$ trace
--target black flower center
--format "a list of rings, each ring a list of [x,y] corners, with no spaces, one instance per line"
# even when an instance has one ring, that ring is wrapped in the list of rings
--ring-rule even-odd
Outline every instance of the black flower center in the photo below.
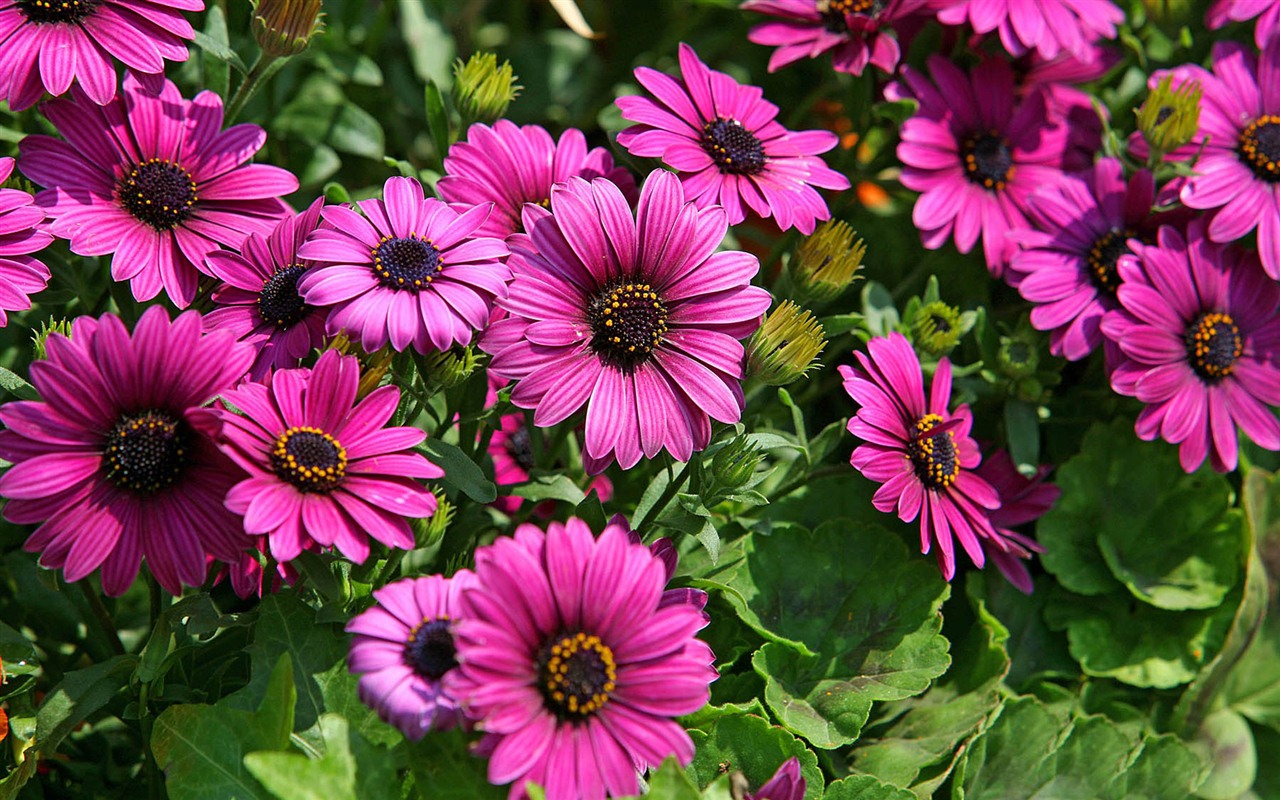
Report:
[[[1014,171],[1012,155],[1007,140],[993,130],[986,133],[969,137],[963,141],[960,151],[968,179],[989,189],[1003,190]]]
[[[761,141],[735,120],[718,118],[704,124],[701,139],[701,145],[714,161],[722,173],[752,175],[760,172],[765,165],[766,157]]]
[[[151,495],[170,487],[181,477],[187,466],[191,442],[191,432],[184,421],[168,413],[152,409],[139,414],[122,416],[107,437],[103,462],[107,479],[117,486],[141,495]]]
[[[426,619],[412,630],[405,648],[405,661],[421,675],[432,680],[438,680],[446,673],[458,665],[454,641],[450,629],[450,619],[446,617]]]
[[[815,6],[818,13],[822,18],[828,31],[834,33],[845,33],[849,31],[845,15],[859,13],[874,17],[882,11],[885,5],[884,0],[816,0]]]
[[[1206,312],[1197,317],[1188,328],[1185,335],[1188,359],[1194,371],[1207,382],[1215,382],[1231,374],[1235,361],[1241,356],[1243,344],[1239,329],[1230,315],[1222,312]]]
[[[648,359],[653,349],[663,341],[666,333],[668,313],[665,304],[648,283],[619,282],[607,287],[589,303],[586,313],[592,329],[591,347],[605,364],[629,373]]]
[[[526,426],[522,425],[509,435],[505,442],[507,452],[525,472],[531,469],[536,465],[531,445],[531,436]]]
[[[1251,166],[1258,177],[1271,182],[1280,181],[1280,115],[1264,115],[1253,122],[1241,132],[1239,140],[1239,150],[1242,160]]]
[[[1127,244],[1127,240],[1135,236],[1137,232],[1131,229],[1121,231],[1112,230],[1097,239],[1087,254],[1087,262],[1091,281],[1098,290],[1114,296],[1121,282],[1117,266],[1119,258],[1132,252]]]
[[[597,712],[605,705],[616,688],[616,666],[611,649],[596,636],[580,632],[549,641],[538,652],[536,659],[540,688],[549,709],[562,719],[582,720]]]
[[[271,464],[277,476],[306,493],[328,493],[344,481],[347,462],[346,450],[334,437],[316,428],[293,426],[279,436],[271,453]]]
[[[936,490],[945,488],[953,484],[960,471],[953,433],[949,430],[933,434],[928,433],[944,421],[938,414],[927,414],[916,422],[914,438],[907,444],[907,452],[913,464],[915,473],[925,487]]]
[[[132,216],[159,231],[171,230],[188,217],[198,199],[195,182],[190,173],[177,164],[168,160],[151,159],[133,168],[131,172],[121,178],[118,187],[118,194],[121,204]]]
[[[101,0],[17,0],[17,6],[29,22],[38,24],[45,23],[77,23],[95,12]]]
[[[274,273],[265,280],[257,301],[259,314],[263,320],[284,330],[302,320],[308,309],[297,289],[298,280],[305,273],[307,268],[301,265],[293,264]]]
[[[429,285],[444,268],[442,256],[431,239],[424,239],[412,233],[407,237],[383,237],[378,246],[371,251],[374,260],[373,269],[382,285],[393,289],[415,291]]]

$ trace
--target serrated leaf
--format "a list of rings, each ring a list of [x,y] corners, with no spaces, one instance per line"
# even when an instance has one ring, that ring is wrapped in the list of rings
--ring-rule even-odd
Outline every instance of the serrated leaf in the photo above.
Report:
[[[827,786],[823,800],[915,800],[916,796],[910,792],[885,783],[870,775],[852,775]]]
[[[394,760],[389,751],[371,745],[349,726],[347,720],[337,714],[325,714],[317,721],[324,752],[319,759],[296,753],[266,751],[249,753],[244,758],[244,763],[251,775],[279,800],[398,800],[400,793]]]
[[[473,461],[457,446],[432,437],[417,448],[429,457],[432,462],[443,469],[445,474],[442,480],[445,484],[459,490],[478,503],[490,503],[498,496],[495,484],[487,479],[479,466]]]
[[[794,735],[758,716],[743,714],[723,714],[688,732],[696,747],[695,757],[686,770],[698,786],[708,786],[727,770],[744,773],[750,787],[759,787],[770,779],[781,765],[791,757],[798,757],[806,785],[805,800],[814,800],[822,796],[823,777],[815,756]]]

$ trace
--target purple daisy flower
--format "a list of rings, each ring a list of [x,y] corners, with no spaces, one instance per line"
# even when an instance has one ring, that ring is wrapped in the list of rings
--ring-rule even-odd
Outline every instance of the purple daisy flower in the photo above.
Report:
[[[135,298],[148,301],[162,290],[181,308],[193,300],[206,255],[222,247],[238,247],[248,233],[268,234],[288,207],[277,198],[299,188],[297,178],[279,167],[246,163],[265,143],[265,133],[258,125],[237,125],[223,131],[222,100],[207,90],[188,102],[168,80],[158,96],[152,96],[131,76],[125,79],[122,95],[100,109],[81,89],[72,88],[73,99],[56,99],[42,105],[42,111],[67,141],[43,135],[29,135],[20,142],[20,168],[33,181],[48,188],[35,198],[53,220],[49,230],[59,238],[69,239],[72,251],[85,257],[115,253],[110,268],[116,281],[129,281]]]
[[[803,800],[808,785],[801,773],[801,768],[798,759],[793,756],[783,763],[778,769],[773,777],[754,792],[747,792],[744,796],[744,800]]]
[[[199,314],[186,312],[171,323],[165,309],[153,306],[144,313],[131,336],[115,315],[75,320],[70,339],[54,333],[46,341],[48,359],[31,364],[31,381],[44,400],[11,402],[0,407],[0,457],[15,464],[0,479],[0,494],[8,499],[3,516],[17,524],[43,523],[24,544],[28,552],[40,552],[42,566],[63,569],[66,581],[78,581],[100,567],[104,593],[122,595],[135,579],[143,557],[161,586],[178,596],[183,584],[200,585],[206,577],[206,554],[233,564],[251,541],[242,533],[239,520],[222,506],[226,492],[239,476],[233,465],[218,452],[209,436],[211,419],[202,407],[244,373],[252,359],[252,349],[223,332],[201,334]]]
[[[711,649],[693,635],[708,623],[699,605],[679,602],[664,605],[665,567],[646,547],[630,542],[623,526],[611,525],[596,539],[585,522],[571,518],[566,524],[551,523],[546,533],[531,524],[476,551],[477,586],[462,593],[461,611],[454,632],[459,668],[445,676],[446,687],[487,735],[480,747],[491,752],[487,775],[494,785],[512,783],[511,798],[524,798],[527,780],[541,785],[549,798],[597,799],[638,794],[637,771],[656,766],[670,756],[687,765],[694,755],[693,743],[675,717],[696,711],[709,701],[709,685],[716,677]]]
[[[1206,231],[1210,239],[1224,244],[1242,238],[1257,226],[1257,242],[1263,266],[1272,278],[1280,278],[1280,87],[1280,38],[1267,43],[1260,60],[1246,46],[1236,42],[1218,42],[1213,48],[1213,74],[1196,65],[1183,65],[1172,70],[1176,85],[1189,80],[1198,81],[1203,89],[1198,135],[1189,145],[1175,152],[1174,159],[1202,154],[1194,167],[1197,175],[1187,180],[1181,192],[1181,201],[1191,209],[1218,209]],[[1156,83],[1165,73],[1156,73],[1151,80]]]
[[[7,100],[13,110],[23,110],[34,104],[46,91],[52,95],[63,95],[75,80],[95,105],[106,105],[115,96],[117,83],[113,57],[158,87],[167,61],[182,62],[188,58],[187,42],[194,38],[193,28],[181,12],[204,10],[204,0],[0,0],[0,101]]]
[[[326,310],[305,303],[297,289],[298,281],[314,263],[298,257],[297,251],[307,237],[319,227],[323,202],[323,198],[316,200],[305,212],[282,219],[267,238],[252,232],[241,245],[239,253],[223,250],[211,253],[207,260],[207,271],[225,283],[212,292],[212,300],[217,307],[204,317],[205,330],[229,329],[241,340],[253,345],[258,354],[248,375],[251,380],[261,380],[269,370],[296,367],[301,360],[323,344]]]
[[[992,538],[989,553],[999,570],[1010,583],[1024,593],[1031,594],[1034,587],[1026,563],[1034,553],[1044,552],[1044,548],[1033,539],[1013,529],[1034,522],[1049,510],[1061,494],[1061,489],[1045,481],[1052,468],[1047,465],[1041,465],[1031,479],[1019,473],[1009,453],[1002,449],[987,456],[977,470],[978,475],[989,482],[1000,497],[1000,507],[989,512],[988,516],[996,535]]]
[[[44,211],[34,203],[32,196],[20,190],[0,188],[0,328],[8,324],[8,312],[31,309],[30,295],[37,293],[46,287],[51,276],[49,269],[43,262],[31,256],[50,244],[54,238],[43,228]],[[0,158],[0,185],[8,179],[14,166],[14,158]]]
[[[773,72],[803,58],[815,58],[827,52],[831,52],[835,71],[861,75],[869,62],[888,74],[894,72],[901,57],[901,50],[897,39],[887,34],[895,22],[927,9],[929,0],[754,0],[742,3],[741,9],[769,15],[779,19],[754,26],[747,37],[753,43],[777,47],[770,59],[768,69]]]
[[[1101,38],[1112,39],[1116,37],[1116,26],[1124,22],[1124,12],[1108,0],[951,0],[936,12],[939,20],[950,25],[971,24],[976,33],[986,34],[996,30],[1005,49],[1014,56],[1021,56],[1033,49],[1050,60],[1063,51],[1081,58],[1088,58],[1090,44]]]
[[[688,45],[682,43],[679,48],[682,82],[645,66],[635,69],[636,78],[657,100],[629,95],[616,100],[624,118],[637,123],[618,134],[618,143],[637,156],[658,157],[680,174],[685,196],[700,208],[722,205],[731,225],[743,222],[749,209],[760,217],[772,217],[782,231],[794,227],[803,233],[812,233],[817,221],[831,218],[829,207],[814,187],[842,190],[849,187],[849,179],[826,166],[818,155],[835,147],[839,138],[828,130],[789,131],[774,120],[779,108],[763,99],[760,87],[741,85],[726,74],[708,68]]]
[[[1205,23],[1209,30],[1217,30],[1233,22],[1242,22],[1258,17],[1255,29],[1255,42],[1259,50],[1264,49],[1276,30],[1280,28],[1280,5],[1270,0],[1216,0],[1206,12]]]
[[[492,128],[483,124],[474,124],[468,129],[467,140],[453,144],[444,162],[445,175],[436,183],[436,190],[443,201],[474,206],[493,203],[493,211],[475,235],[504,239],[522,231],[521,212],[525,202],[548,206],[552,186],[574,176],[590,179],[604,177],[616,184],[630,200],[634,201],[636,193],[635,181],[629,170],[615,165],[607,149],[598,147],[588,150],[585,137],[580,130],[572,128],[563,131],[557,143],[542,126],[530,125],[519,127],[507,120],[498,120]]]
[[[1280,404],[1280,366],[1276,363],[1280,342],[1280,289],[1262,270],[1255,254],[1213,242],[1206,237],[1203,219],[1190,224],[1186,238],[1171,225],[1160,228],[1157,246],[1137,246],[1137,259],[1124,259],[1120,265],[1122,283],[1117,296],[1122,307],[1107,314],[1102,323],[1103,333],[1118,343],[1123,359],[1110,376],[1113,389],[1147,404],[1134,425],[1137,435],[1146,441],[1158,437],[1179,445],[1182,468],[1193,473],[1208,455],[1215,471],[1233,471],[1237,463],[1237,427],[1256,444],[1270,450],[1280,449],[1280,424],[1268,407]]]
[[[867,344],[868,353],[855,352],[859,367],[839,366],[845,389],[860,407],[848,424],[848,431],[865,442],[854,450],[850,463],[867,478],[882,485],[872,498],[876,509],[887,514],[897,510],[898,517],[909,524],[919,516],[922,553],[929,553],[935,540],[938,545],[937,561],[946,580],[953,579],[956,568],[954,536],[974,564],[982,568],[985,560],[981,540],[996,538],[987,513],[999,507],[999,498],[994,488],[974,472],[982,460],[978,446],[970,434],[973,417],[967,404],[948,412],[952,383],[951,365],[945,357],[939,361],[927,401],[924,391],[922,370],[917,355],[903,335],[895,332],[887,338],[874,338]]]
[[[328,225],[314,232],[298,250],[298,256],[321,264],[300,278],[296,287],[308,305],[331,306],[325,326],[329,334],[344,331],[372,353],[388,343],[399,352],[411,345],[420,353],[472,342],[473,333],[486,327],[495,298],[505,297],[511,272],[501,261],[510,253],[502,240],[476,235],[494,207],[488,202],[461,213],[435,198],[425,198],[421,184],[413,178],[395,177],[386,180],[383,199],[368,199],[357,203],[364,216],[344,206],[328,205],[321,212]]]
[[[913,209],[913,220],[927,249],[938,249],[953,235],[957,249],[967,254],[981,235],[988,269],[999,278],[1013,249],[1007,233],[1012,229],[1029,227],[1024,215],[1029,195],[1036,189],[1059,180],[1070,137],[1066,127],[1050,114],[1043,90],[1033,90],[1015,103],[1014,73],[1007,62],[989,58],[967,75],[941,55],[927,61],[932,80],[911,68],[902,68],[906,86],[894,85],[885,93],[892,98],[913,97],[921,104],[916,114],[902,125],[897,155],[905,164],[900,180],[906,187],[921,193]]]
[[[742,252],[714,252],[728,228],[721,208],[700,209],[686,200],[681,183],[672,172],[657,170],[645,180],[635,217],[621,191],[609,181],[573,178],[552,190],[550,211],[526,204],[523,217],[533,245],[528,249],[516,242],[510,265],[515,276],[509,297],[498,304],[510,314],[491,326],[480,346],[493,355],[491,370],[497,376],[517,381],[511,398],[514,405],[535,410],[534,423],[541,428],[559,424],[586,404],[584,462],[594,475],[615,459],[624,469],[665,449],[682,462],[709,443],[712,419],[732,424],[741,417],[744,348],[739,341],[754,332],[771,299],[767,291],[749,285],[760,266],[755,256]]]
[[[450,730],[467,720],[455,698],[445,689],[443,678],[457,667],[455,644],[452,629],[461,615],[461,593],[477,584],[475,574],[463,568],[448,579],[439,575],[401,579],[373,592],[376,604],[347,623],[346,632],[354,633],[348,661],[350,673],[361,675],[357,689],[360,699],[378,712],[380,718],[399,729],[409,740],[418,741],[430,730]]]
[[[228,403],[244,412],[243,416],[222,408],[216,411],[223,424],[217,445],[250,475],[226,493],[226,507],[244,517],[245,532],[268,537],[272,557],[286,563],[314,544],[338,549],[346,558],[361,564],[370,553],[369,536],[392,548],[413,549],[415,539],[406,518],[430,517],[438,506],[434,495],[415,479],[440,478],[444,472],[417,452],[407,452],[425,439],[425,431],[409,427],[384,427],[399,404],[400,392],[394,385],[378,388],[357,403],[360,364],[356,358],[330,350],[323,353],[313,369],[283,370],[272,374],[268,384],[244,383],[223,395]]]

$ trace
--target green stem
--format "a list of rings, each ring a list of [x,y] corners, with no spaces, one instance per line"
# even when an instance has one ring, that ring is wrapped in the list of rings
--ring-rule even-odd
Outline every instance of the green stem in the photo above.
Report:
[[[102,599],[91,587],[87,581],[82,580],[77,582],[102,630],[107,639],[109,646],[115,655],[124,655],[126,651],[119,637],[115,624]]]
[[[229,124],[235,121],[247,103],[262,83],[276,73],[283,65],[287,58],[281,58],[262,52],[255,61],[248,74],[240,83],[234,95],[228,104],[225,116],[225,122]]]
[[[631,529],[641,531],[644,525],[648,523],[650,519],[662,511],[676,495],[683,484],[693,462],[692,457],[689,461],[684,463],[679,472],[668,483],[659,499],[639,518],[632,522]]]
[[[770,493],[770,501],[777,501],[811,482],[825,477],[847,473],[849,468],[847,464],[825,466],[794,480],[775,491]]]
[[[395,549],[389,556],[387,561],[379,573],[374,585],[378,587],[384,586],[394,574],[399,567],[407,551],[400,549]]]

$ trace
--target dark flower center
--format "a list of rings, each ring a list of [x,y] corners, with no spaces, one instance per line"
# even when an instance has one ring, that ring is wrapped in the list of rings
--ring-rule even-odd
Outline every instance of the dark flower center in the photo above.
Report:
[[[370,252],[374,260],[373,269],[382,285],[396,290],[417,290],[431,283],[444,268],[443,258],[431,239],[424,239],[412,233],[407,237],[383,237],[379,245]]]
[[[1222,312],[1206,312],[1197,317],[1188,328],[1185,335],[1188,359],[1195,372],[1206,381],[1215,382],[1231,374],[1235,362],[1242,353],[1243,344],[1239,329],[1230,315]]]
[[[907,452],[912,461],[916,475],[927,488],[938,490],[952,485],[959,473],[960,467],[958,462],[953,433],[949,430],[930,435],[931,431],[944,421],[938,414],[928,414],[915,422],[916,433],[907,446]]]
[[[1126,241],[1135,236],[1137,232],[1131,229],[1121,231],[1112,230],[1097,239],[1087,254],[1087,263],[1089,267],[1089,277],[1097,289],[1114,297],[1121,282],[1117,266],[1120,257],[1132,253]]]
[[[419,674],[432,680],[438,680],[446,673],[458,665],[453,637],[450,631],[450,619],[446,617],[426,619],[412,630],[405,648],[405,659],[407,664],[416,670]]]
[[[616,666],[611,649],[596,636],[580,632],[549,641],[538,652],[536,660],[540,688],[549,709],[562,719],[582,720],[597,712],[605,705],[616,688]]]
[[[1012,156],[1007,140],[993,130],[986,133],[966,138],[961,145],[960,152],[968,179],[989,189],[1003,190],[1014,171]]]
[[[118,187],[119,200],[125,209],[133,216],[158,231],[169,231],[187,218],[198,199],[195,182],[190,173],[177,164],[168,160],[151,159],[133,168],[131,172],[121,178]]]
[[[630,373],[648,359],[653,349],[662,342],[666,334],[668,313],[665,304],[648,283],[619,282],[607,287],[589,303],[586,313],[593,334],[590,345],[604,364]]]
[[[1241,132],[1239,140],[1239,150],[1241,158],[1252,167],[1258,177],[1271,182],[1280,181],[1280,115],[1264,115],[1253,122]]]
[[[103,462],[106,469],[106,478],[118,487],[129,490],[140,495],[152,495],[173,485],[182,475],[188,465],[188,455],[191,443],[191,433],[185,422],[179,418],[162,411],[151,409],[135,415],[123,415],[108,435]]]
[[[283,330],[302,320],[308,309],[297,289],[298,280],[305,273],[307,268],[301,265],[293,264],[274,273],[265,280],[257,301],[259,313],[263,320]]]
[[[276,475],[305,493],[328,493],[344,481],[347,462],[346,449],[329,434],[313,427],[303,427],[293,426],[279,436],[271,453],[271,463]]]
[[[38,24],[45,23],[77,23],[95,12],[101,0],[17,0],[17,6],[29,22]]]
[[[523,424],[508,436],[505,443],[508,454],[514,459],[521,468],[527,471],[534,467],[535,461],[532,451],[530,434],[526,426]]]
[[[823,19],[827,31],[834,33],[845,33],[849,31],[845,15],[859,13],[874,17],[882,11],[885,4],[884,0],[818,0],[815,4],[817,12]]]
[[[701,138],[701,145],[716,164],[722,173],[752,175],[760,172],[764,167],[766,159],[762,143],[755,135],[748,131],[736,120],[718,118],[705,124]]]

